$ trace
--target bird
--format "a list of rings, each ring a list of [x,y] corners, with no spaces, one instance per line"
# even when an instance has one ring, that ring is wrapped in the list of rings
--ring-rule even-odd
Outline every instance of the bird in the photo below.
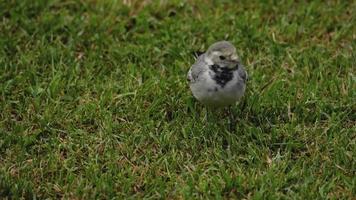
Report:
[[[190,68],[187,75],[187,80],[188,80],[190,89],[193,95],[198,101],[207,106],[217,108],[229,106],[239,101],[244,94],[246,89],[246,84],[248,77],[246,70],[239,57],[237,54],[235,46],[228,41],[220,41],[211,45],[207,50],[207,51],[197,56],[195,63]]]

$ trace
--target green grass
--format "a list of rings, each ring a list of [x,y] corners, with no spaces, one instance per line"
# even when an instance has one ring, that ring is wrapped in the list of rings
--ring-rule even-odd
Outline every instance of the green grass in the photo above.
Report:
[[[122,198],[215,199],[223,198],[254,199],[353,199],[356,195],[356,127],[356,97],[355,93],[356,45],[356,1],[297,1],[244,1],[237,3],[230,1],[164,1],[160,2],[136,1],[124,5],[121,1],[39,0],[1,0],[0,6],[0,197],[100,199]],[[216,116],[216,121],[206,121],[204,107],[194,100],[187,85],[186,72],[194,61],[191,52],[206,49],[210,44],[223,39],[229,40],[236,46],[250,76],[246,97],[232,109],[239,122],[231,130],[228,117]]]

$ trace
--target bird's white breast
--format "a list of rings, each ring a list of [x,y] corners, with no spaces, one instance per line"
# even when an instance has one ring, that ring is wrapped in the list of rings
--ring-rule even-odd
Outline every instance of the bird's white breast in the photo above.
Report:
[[[201,102],[210,106],[217,107],[229,105],[234,103],[240,99],[243,95],[245,91],[245,84],[243,80],[239,76],[237,71],[233,71],[233,78],[229,81],[223,86],[219,85],[213,79],[209,73],[214,73],[210,70],[206,70],[199,78],[199,81],[193,82],[195,83],[190,84],[190,87],[194,96]]]

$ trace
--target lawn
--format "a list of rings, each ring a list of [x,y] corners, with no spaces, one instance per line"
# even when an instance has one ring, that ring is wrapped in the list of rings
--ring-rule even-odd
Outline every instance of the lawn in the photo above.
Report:
[[[0,198],[53,199],[59,198],[74,199],[139,199],[143,198],[162,199],[354,199],[356,195],[356,82],[356,1],[259,1],[197,0],[174,1],[44,0],[0,0]],[[225,112],[214,112],[212,118],[206,116],[211,112],[193,98],[186,80],[186,74],[194,59],[191,52],[204,50],[218,40],[229,40],[235,45],[249,75],[246,96],[231,109],[237,123],[231,123]]]

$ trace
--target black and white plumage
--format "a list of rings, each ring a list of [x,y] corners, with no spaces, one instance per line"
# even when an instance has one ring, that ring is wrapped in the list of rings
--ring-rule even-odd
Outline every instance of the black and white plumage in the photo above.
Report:
[[[188,73],[187,78],[189,82],[190,88],[195,98],[204,104],[213,107],[221,107],[233,104],[239,100],[244,95],[246,87],[247,74],[236,53],[236,49],[230,42],[224,41],[220,41],[210,46],[206,52],[198,56],[196,62],[191,67]]]

